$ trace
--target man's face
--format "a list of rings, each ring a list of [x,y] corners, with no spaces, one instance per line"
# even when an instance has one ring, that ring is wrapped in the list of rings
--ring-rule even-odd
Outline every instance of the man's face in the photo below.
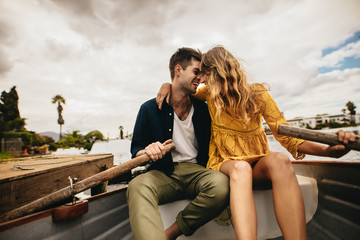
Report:
[[[190,64],[185,70],[180,67],[181,68],[180,72],[179,83],[182,87],[185,90],[192,94],[194,94],[200,82],[200,71],[199,66],[200,68],[200,62],[196,60],[192,59]]]

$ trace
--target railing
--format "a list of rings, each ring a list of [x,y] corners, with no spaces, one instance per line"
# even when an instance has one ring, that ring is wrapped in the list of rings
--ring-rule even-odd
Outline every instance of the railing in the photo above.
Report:
[[[14,156],[20,156],[22,153],[22,141],[19,139],[1,139],[1,152],[12,154]]]

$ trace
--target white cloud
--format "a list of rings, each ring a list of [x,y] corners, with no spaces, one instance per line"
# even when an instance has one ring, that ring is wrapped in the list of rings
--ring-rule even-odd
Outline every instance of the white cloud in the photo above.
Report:
[[[289,117],[327,112],[339,112],[334,106],[348,100],[359,101],[358,96],[351,91],[360,88],[358,69],[348,69],[320,75],[317,69],[322,66],[336,66],[347,56],[359,56],[359,42],[348,45],[324,57],[321,50],[340,45],[360,29],[358,25],[360,2],[356,0],[309,0],[291,1],[279,0],[207,1],[125,0],[121,1],[103,0],[56,1],[46,0],[31,1],[22,0],[0,1],[0,90],[8,90],[16,84],[20,99],[21,116],[27,118],[27,129],[38,131],[58,131],[56,106],[51,103],[51,98],[59,93],[68,101],[64,107],[65,131],[80,130],[84,133],[94,129],[102,131],[104,135],[118,136],[118,126],[122,125],[131,133],[139,105],[155,95],[162,82],[169,81],[168,60],[177,47],[187,46],[207,50],[217,44],[222,44],[236,56],[242,59],[252,81],[267,82],[273,87],[271,92],[283,112]]]
[[[342,107],[343,109],[348,101],[356,102],[360,103],[360,96],[359,92],[360,84],[359,80],[360,78],[360,68],[353,68],[355,69],[336,70],[323,74],[318,74],[315,78],[311,79],[303,90],[302,94],[291,98],[283,97],[279,97],[279,106],[284,112],[286,117],[291,118],[298,116],[310,117],[319,114],[327,113],[330,114],[340,114]]]
[[[322,67],[340,67],[345,58],[352,57],[356,58],[360,58],[360,39],[359,41],[350,43],[343,47],[326,55],[322,58],[320,64],[317,66]]]

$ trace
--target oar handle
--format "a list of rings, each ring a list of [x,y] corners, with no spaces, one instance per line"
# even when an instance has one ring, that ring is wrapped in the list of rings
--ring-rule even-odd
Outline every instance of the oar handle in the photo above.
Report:
[[[338,136],[336,134],[326,133],[314,130],[312,130],[301,128],[280,124],[278,130],[278,134],[302,139],[311,141],[318,142],[330,145],[339,145],[337,144],[343,145],[354,150],[360,151],[360,140],[355,140],[354,142],[350,142],[346,144],[343,143],[338,140]]]

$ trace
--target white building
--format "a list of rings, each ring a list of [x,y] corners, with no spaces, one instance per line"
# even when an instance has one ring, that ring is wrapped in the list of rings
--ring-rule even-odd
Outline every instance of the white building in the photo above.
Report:
[[[346,123],[350,123],[350,114],[341,114],[335,115],[321,114],[323,115],[318,115],[314,117],[310,117],[306,118],[302,117],[297,117],[293,119],[287,120],[287,121],[291,126],[298,127],[303,127],[305,128],[308,124],[311,128],[315,128],[317,125],[326,124],[332,122],[336,122],[342,124]],[[355,117],[355,124],[360,125],[360,114],[356,114]],[[263,125],[263,126],[266,131],[270,131],[270,130],[268,126],[264,120]]]

